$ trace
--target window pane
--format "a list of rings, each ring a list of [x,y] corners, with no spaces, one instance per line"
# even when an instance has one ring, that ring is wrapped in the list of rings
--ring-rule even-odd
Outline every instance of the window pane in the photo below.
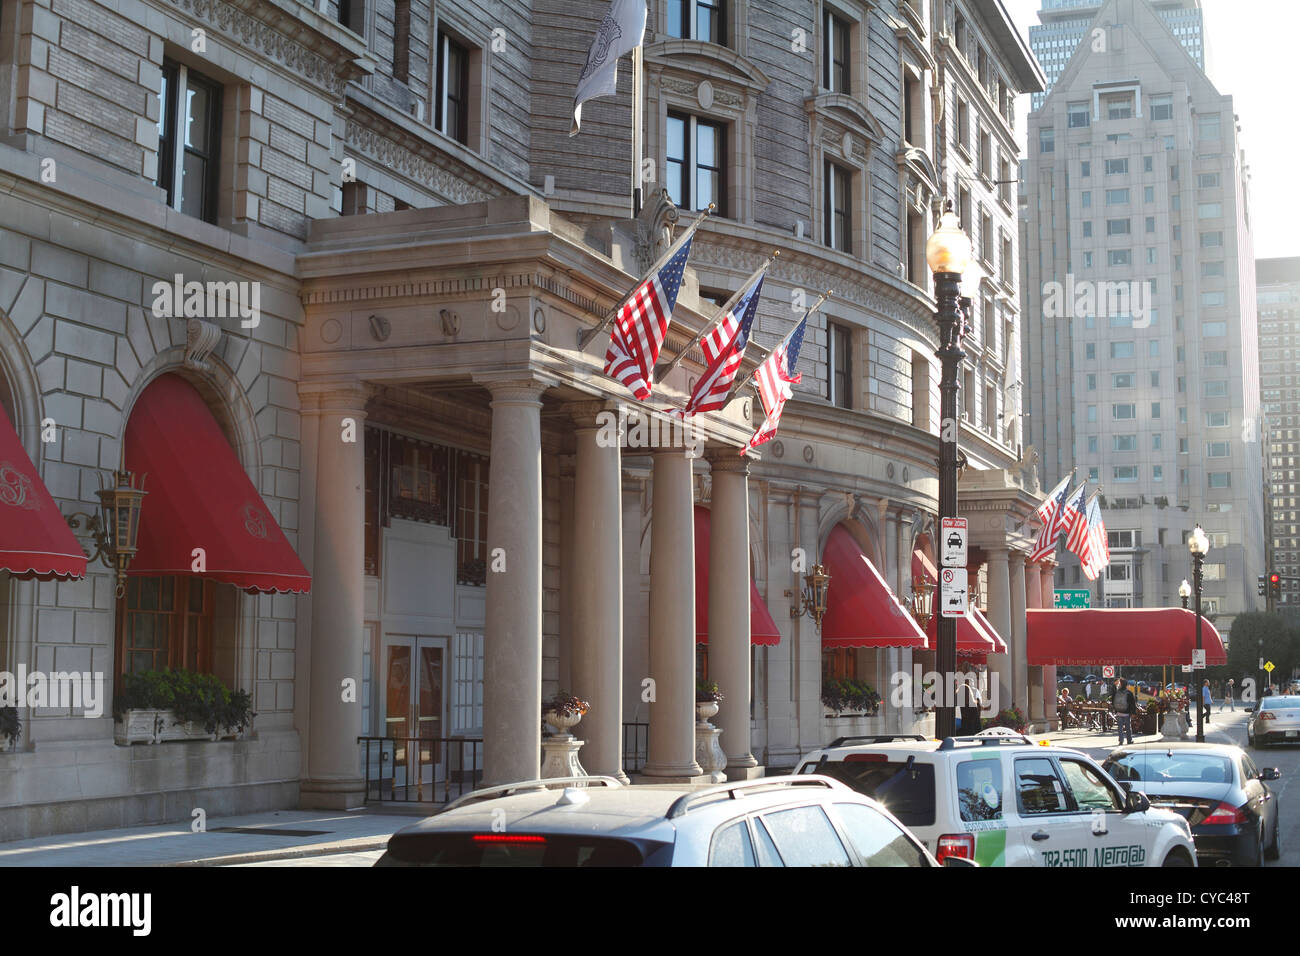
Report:
[[[187,97],[185,143],[186,147],[205,153],[209,151],[211,97],[208,90],[202,85],[191,81],[186,88]]]
[[[207,160],[187,150],[184,157],[182,167],[182,190],[181,211],[187,215],[204,219],[206,192],[206,178],[209,165]]]
[[[1030,758],[1015,760],[1016,781],[1022,812],[1030,814],[1057,812],[1067,810],[1067,803],[1062,785],[1050,760],[1043,758]]]
[[[924,857],[919,849],[902,831],[886,817],[867,806],[856,804],[836,804],[835,808],[852,843],[865,864],[874,867],[903,867],[924,865]]]
[[[796,808],[767,814],[763,819],[767,825],[782,857],[788,866],[850,866],[850,859],[828,819],[818,806]]]
[[[710,852],[708,865],[712,867],[756,867],[757,863],[750,839],[746,822],[742,820],[721,830],[714,839]]]

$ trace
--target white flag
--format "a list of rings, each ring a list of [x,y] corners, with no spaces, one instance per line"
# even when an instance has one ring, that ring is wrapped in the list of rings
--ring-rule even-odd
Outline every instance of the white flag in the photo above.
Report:
[[[570,135],[576,135],[580,128],[582,104],[589,99],[615,94],[617,83],[617,63],[620,58],[642,44],[647,16],[646,0],[612,0],[610,9],[601,22],[577,84],[573,124]]]

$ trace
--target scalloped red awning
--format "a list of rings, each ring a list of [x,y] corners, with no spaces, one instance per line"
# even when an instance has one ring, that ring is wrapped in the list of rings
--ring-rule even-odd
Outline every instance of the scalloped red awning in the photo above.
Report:
[[[181,377],[169,374],[159,377],[144,390],[132,411],[126,432],[125,467],[143,477],[146,494],[141,506],[139,548],[128,572],[134,576],[192,575],[229,583],[247,591],[304,593],[310,589],[310,576],[235,456],[222,431],[198,392]],[[192,570],[194,549],[203,548],[206,568],[202,573]]]
[[[50,493],[44,484],[7,416],[0,409],[0,570],[7,570],[14,578],[42,580],[84,578],[87,570],[87,558]]]
[[[826,602],[827,610],[822,622],[822,644],[824,648],[869,647],[905,647],[926,649],[929,645],[924,634],[859,547],[847,530],[837,524],[830,533],[823,554],[823,562],[830,576]]]
[[[694,511],[695,553],[695,593],[696,644],[708,645],[708,605],[710,538],[710,510],[696,505]],[[780,633],[751,577],[750,598],[750,622],[751,644],[759,646],[776,646],[780,640]],[[748,554],[737,557],[748,564]]]
[[[1193,610],[1178,608],[1117,609],[1032,609],[1028,610],[1027,663],[1031,665],[1079,665],[1160,666],[1190,664],[1195,643],[1196,616]],[[1202,645],[1206,650],[1207,666],[1225,665],[1228,660],[1221,637],[1211,622],[1202,619]]]

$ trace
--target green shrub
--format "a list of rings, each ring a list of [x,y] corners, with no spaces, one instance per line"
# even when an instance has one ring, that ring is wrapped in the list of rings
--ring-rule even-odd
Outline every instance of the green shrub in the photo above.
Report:
[[[822,701],[826,707],[836,712],[849,711],[862,711],[870,714],[875,712],[882,698],[868,682],[850,678],[824,680],[822,686]]]
[[[21,720],[17,707],[13,706],[0,706],[0,738],[4,739],[11,745],[17,738],[21,729]]]
[[[250,694],[241,690],[231,692],[216,676],[182,669],[140,672],[121,676],[114,699],[113,710],[115,718],[121,720],[130,709],[164,709],[173,711],[177,723],[195,722],[211,735],[219,731],[238,733],[247,727],[255,715],[252,711]]]

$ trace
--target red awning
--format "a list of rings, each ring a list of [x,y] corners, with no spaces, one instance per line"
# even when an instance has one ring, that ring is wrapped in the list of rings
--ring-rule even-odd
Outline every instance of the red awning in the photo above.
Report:
[[[696,643],[708,645],[708,610],[710,543],[710,510],[696,505],[694,513],[695,553],[695,593]],[[761,646],[773,646],[779,644],[780,633],[751,577],[750,586],[750,624],[751,644]],[[748,554],[737,557],[748,564]]]
[[[6,415],[0,409],[0,568],[21,579],[84,578],[87,570],[87,557],[38,473]]]
[[[310,589],[310,576],[236,458],[220,428],[197,391],[182,378],[171,374],[159,377],[144,390],[133,409],[126,432],[126,467],[144,476],[146,495],[141,506],[139,549],[128,570],[132,576],[193,575],[230,583],[249,591],[303,593]],[[206,571],[192,571],[194,548],[204,548]]]
[[[838,524],[831,532],[824,551],[823,562],[830,577],[827,598],[827,610],[822,622],[822,645],[829,648],[858,647],[904,647],[925,649],[929,646],[924,634],[847,531]]]
[[[995,646],[993,653],[1007,654],[1008,650],[1007,642],[997,631],[988,619],[986,614],[977,607],[972,605],[972,612],[975,619],[983,631],[993,642]]]
[[[1155,608],[1151,609],[1032,609],[1028,611],[1027,663],[1031,665],[1084,665],[1157,666],[1190,664],[1195,643],[1196,614],[1192,611],[1180,608]],[[1226,652],[1220,635],[1208,620],[1202,620],[1202,642],[1209,666],[1226,665]]]

